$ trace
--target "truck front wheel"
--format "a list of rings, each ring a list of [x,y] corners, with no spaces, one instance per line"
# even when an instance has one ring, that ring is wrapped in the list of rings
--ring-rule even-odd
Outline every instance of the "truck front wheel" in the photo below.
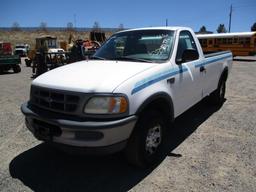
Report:
[[[166,133],[166,126],[165,122],[162,118],[161,114],[158,111],[152,110],[144,112],[136,124],[135,129],[130,138],[128,142],[127,148],[125,150],[126,159],[127,159],[129,163],[142,168],[145,168],[155,164],[161,159],[163,150],[163,144],[165,139]]]

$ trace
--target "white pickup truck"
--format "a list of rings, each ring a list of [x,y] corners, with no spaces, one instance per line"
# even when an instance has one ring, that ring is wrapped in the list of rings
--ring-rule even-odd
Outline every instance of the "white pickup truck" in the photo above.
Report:
[[[50,71],[34,79],[31,86],[30,100],[21,106],[21,110],[25,116],[25,121],[28,128],[37,139],[63,146],[73,146],[80,148],[89,153],[94,152],[105,153],[115,152],[123,150],[128,160],[132,163],[139,166],[148,166],[157,161],[159,154],[163,149],[163,145],[166,138],[166,130],[170,127],[173,120],[208,95],[218,105],[223,103],[225,94],[225,84],[232,65],[232,52],[221,52],[204,55],[198,40],[191,28],[179,27],[153,27],[128,30],[116,33],[109,38],[105,43],[94,55],[92,59],[71,64]]]

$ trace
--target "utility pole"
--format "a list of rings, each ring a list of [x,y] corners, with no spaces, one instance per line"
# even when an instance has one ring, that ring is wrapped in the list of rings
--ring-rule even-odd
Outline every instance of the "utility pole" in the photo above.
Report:
[[[74,27],[76,30],[76,14],[74,14]]]
[[[230,7],[229,20],[229,34],[231,30],[231,25],[232,13],[233,9],[232,8],[232,3]]]
[[[168,19],[166,19],[166,26],[168,26]]]

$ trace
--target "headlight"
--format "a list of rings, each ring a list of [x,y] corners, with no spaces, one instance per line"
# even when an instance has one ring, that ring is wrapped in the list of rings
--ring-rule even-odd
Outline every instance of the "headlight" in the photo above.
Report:
[[[118,114],[126,112],[128,107],[128,103],[125,97],[121,96],[94,96],[96,97],[92,97],[87,103],[84,109],[84,112],[88,114]]]

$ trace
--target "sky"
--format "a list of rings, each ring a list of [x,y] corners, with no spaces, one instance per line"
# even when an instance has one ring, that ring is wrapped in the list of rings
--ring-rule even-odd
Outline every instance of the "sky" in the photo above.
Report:
[[[20,27],[39,27],[41,22],[46,22],[48,27],[67,27],[67,22],[72,22],[74,27],[92,27],[94,22],[98,22],[101,28],[113,28],[118,27],[121,23],[126,28],[131,28],[157,26],[165,26],[167,18],[169,26],[183,26],[190,27],[195,31],[197,31],[204,25],[208,31],[215,32],[219,24],[224,24],[228,30],[230,7],[232,3],[233,10],[232,13],[231,32],[235,32],[250,31],[251,26],[256,22],[256,0],[210,0],[212,1],[203,0],[133,0],[60,0],[1,0],[0,3],[1,10],[0,15],[0,27],[12,27],[14,22],[18,23]]]

